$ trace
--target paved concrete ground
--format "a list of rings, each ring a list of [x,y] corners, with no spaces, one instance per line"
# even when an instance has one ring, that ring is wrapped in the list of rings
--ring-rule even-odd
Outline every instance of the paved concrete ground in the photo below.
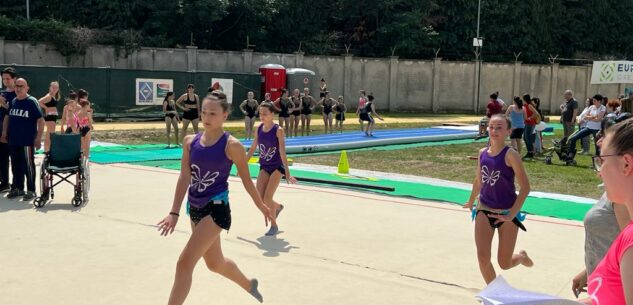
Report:
[[[472,224],[468,213],[459,206],[302,185],[281,185],[276,198],[287,206],[279,220],[281,232],[277,237],[262,237],[266,230],[263,219],[236,178],[230,178],[233,227],[221,236],[225,255],[235,260],[247,276],[259,278],[266,304],[399,304],[476,304],[474,296],[484,285],[477,266]],[[130,165],[92,165],[91,202],[78,210],[70,205],[71,189],[66,185],[58,185],[54,202],[37,211],[29,204],[0,197],[0,304],[65,304],[165,304],[171,287],[176,261],[190,234],[188,220],[183,216],[173,236],[160,237],[154,226],[169,210],[178,172]],[[583,229],[580,223],[542,217],[530,216],[526,223],[529,232],[519,234],[518,247],[528,250],[536,265],[530,269],[520,267],[501,273],[514,287],[572,298],[570,280],[583,266]],[[187,304],[256,304],[255,300],[231,282],[211,273],[200,263],[195,272],[193,286]]]

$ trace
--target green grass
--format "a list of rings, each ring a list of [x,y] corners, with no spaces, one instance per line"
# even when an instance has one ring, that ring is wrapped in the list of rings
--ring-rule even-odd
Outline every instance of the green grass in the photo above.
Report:
[[[472,183],[475,174],[476,160],[470,160],[467,156],[476,156],[485,143],[479,143],[423,147],[394,151],[354,151],[348,152],[348,157],[350,168],[422,176],[461,182]],[[578,166],[565,166],[555,154],[552,165],[546,165],[541,158],[523,161],[528,174],[532,190],[539,191],[573,195],[592,198],[600,198],[601,192],[596,186],[601,182],[591,167],[591,158],[587,156],[576,156]],[[318,156],[294,157],[294,162],[334,166],[338,165],[338,155],[322,155]],[[547,147],[553,138],[557,139],[562,136],[558,134],[555,136],[543,137]]]

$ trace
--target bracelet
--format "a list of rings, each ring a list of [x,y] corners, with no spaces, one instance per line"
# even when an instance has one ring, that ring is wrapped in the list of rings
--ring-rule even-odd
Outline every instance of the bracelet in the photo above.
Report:
[[[171,215],[179,217],[180,215],[178,213],[174,212],[170,212],[169,215]]]

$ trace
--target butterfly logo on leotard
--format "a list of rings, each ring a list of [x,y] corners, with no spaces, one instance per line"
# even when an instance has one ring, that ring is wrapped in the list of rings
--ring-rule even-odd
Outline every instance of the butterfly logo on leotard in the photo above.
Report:
[[[493,171],[495,170],[490,171],[486,165],[483,165],[481,169],[482,181],[484,183],[488,183],[490,186],[494,186],[498,180],[500,176],[500,171]]]
[[[259,145],[260,155],[260,159],[262,159],[266,161],[269,161],[275,156],[277,148],[275,147],[269,147],[269,149],[265,149],[267,148],[262,144]]]
[[[596,305],[600,305],[600,301],[596,295],[602,287],[603,281],[601,277],[597,277],[593,279],[587,284],[587,289],[589,296],[592,301],[592,304]]]
[[[195,189],[199,192],[203,192],[210,186],[214,184],[215,180],[219,176],[219,172],[214,172],[212,173],[208,171],[201,177],[200,168],[196,164],[192,164],[191,167],[192,171],[191,172],[191,187]]]

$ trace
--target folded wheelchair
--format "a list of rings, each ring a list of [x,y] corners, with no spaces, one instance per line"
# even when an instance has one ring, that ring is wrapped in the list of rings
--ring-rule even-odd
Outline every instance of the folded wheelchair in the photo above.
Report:
[[[71,204],[77,208],[88,201],[88,197],[90,182],[89,167],[89,163],[87,159],[83,157],[81,150],[81,134],[64,134],[52,133],[50,136],[50,150],[46,153],[40,169],[40,196],[33,201],[36,208],[43,207],[50,199],[54,199],[54,187],[63,182],[71,184],[74,188],[74,195]],[[55,183],[55,176],[60,179]]]

